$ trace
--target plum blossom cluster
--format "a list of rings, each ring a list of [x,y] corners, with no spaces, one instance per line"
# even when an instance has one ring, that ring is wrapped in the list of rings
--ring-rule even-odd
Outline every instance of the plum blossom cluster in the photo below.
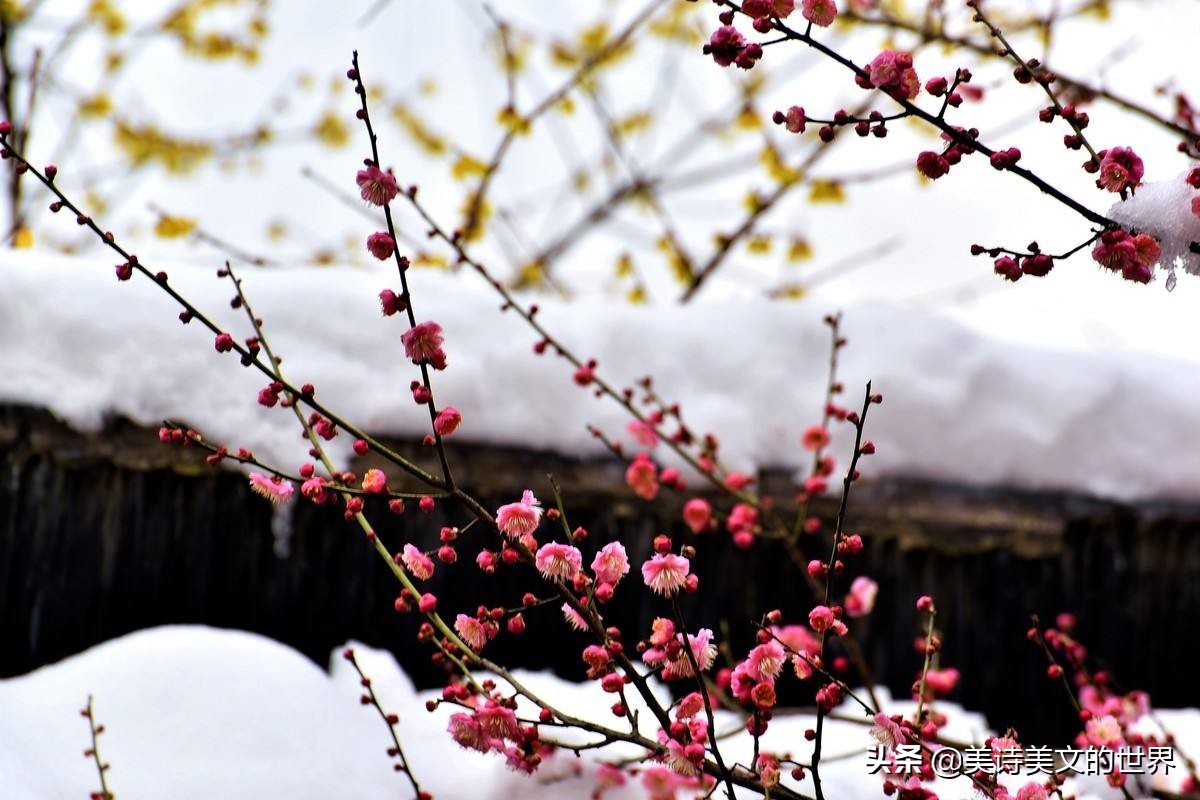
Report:
[[[675,625],[670,619],[659,617],[652,624],[652,633],[640,648],[643,662],[650,666],[658,668],[661,678],[669,681],[696,677],[697,671],[706,672],[711,668],[718,653],[712,631],[703,627],[695,634],[677,633]]]
[[[1138,689],[1118,690],[1111,673],[1093,661],[1086,646],[1074,637],[1075,617],[1068,613],[1058,614],[1053,626],[1042,628],[1036,624],[1027,631],[1029,640],[1042,648],[1048,659],[1047,678],[1062,683],[1065,691],[1073,695],[1082,728],[1075,738],[1075,746],[1080,749],[1099,748],[1112,754],[1121,751],[1137,753],[1148,759],[1152,750],[1169,749],[1175,741],[1164,731],[1158,735],[1133,728],[1151,715],[1149,696]],[[1130,768],[1131,760],[1123,758],[1106,760],[1117,767],[1106,771],[1106,779],[1111,786],[1122,787],[1140,770]],[[1194,763],[1184,764],[1187,773],[1181,792],[1186,793],[1200,791],[1200,780]]]
[[[503,755],[508,766],[518,772],[533,773],[542,759],[535,726],[521,726],[511,702],[490,697],[478,698],[469,694],[462,685],[447,687],[443,694],[444,700],[453,700],[470,708],[470,712],[456,712],[449,717],[448,730],[453,740],[463,748],[484,753],[496,752]]]
[[[167,424],[159,434],[165,442],[208,449],[211,464],[230,458],[252,467],[250,487],[273,502],[286,502],[296,491],[309,502],[339,507],[400,585],[393,609],[418,616],[418,637],[448,677],[435,709],[448,706],[447,734],[465,750],[501,756],[514,771],[532,772],[557,749],[574,749],[551,738],[555,727],[576,727],[593,737],[589,750],[618,742],[635,745],[652,766],[641,772],[652,797],[672,797],[680,789],[724,790],[730,800],[738,787],[776,798],[824,797],[820,778],[824,720],[847,699],[863,711],[863,738],[896,752],[912,744],[938,747],[947,721],[935,705],[956,687],[959,672],[942,663],[942,639],[932,598],[918,598],[912,695],[918,706],[911,719],[886,714],[876,701],[854,640],[856,624],[876,607],[880,587],[866,575],[853,575],[854,559],[866,547],[862,535],[845,529],[841,511],[830,529],[812,511],[811,502],[839,486],[843,512],[863,459],[876,451],[864,434],[868,411],[883,398],[868,385],[858,410],[841,405],[835,363],[845,340],[831,317],[830,377],[821,416],[795,445],[814,459],[793,502],[758,493],[755,478],[722,465],[717,435],[692,431],[679,404],[662,399],[649,376],[624,389],[609,385],[596,361],[571,354],[498,280],[489,282],[537,334],[534,353],[553,352],[570,364],[570,377],[580,388],[620,404],[632,417],[626,432],[640,448],[632,459],[616,441],[610,448],[626,462],[625,479],[632,493],[649,503],[669,491],[683,496],[677,535],[661,533],[646,551],[615,540],[596,547],[587,528],[569,525],[563,494],[551,480],[555,504],[545,508],[532,489],[492,510],[456,482],[442,441],[463,423],[454,406],[436,406],[432,374],[448,368],[444,331],[435,321],[417,322],[407,260],[398,253],[389,205],[402,198],[429,222],[432,237],[451,247],[462,263],[487,276],[458,234],[446,232],[380,162],[356,55],[349,77],[362,103],[358,115],[368,129],[372,152],[355,178],[363,202],[387,209],[388,230],[367,235],[371,255],[395,261],[400,288],[379,293],[383,314],[408,323],[399,340],[418,377],[410,385],[413,401],[428,408],[431,428],[421,442],[439,462],[439,475],[381,443],[319,401],[315,386],[290,383],[239,286],[235,306],[245,307],[254,335],[239,340],[177,294],[182,322],[206,327],[219,354],[233,354],[270,381],[254,399],[273,413],[292,413],[310,446],[310,460],[291,473],[263,464],[249,452],[210,445],[196,432]],[[712,628],[688,622],[689,597],[700,590],[696,550],[723,528],[740,549],[770,538],[784,543],[813,599],[788,614],[774,609],[760,617],[753,644],[719,641]],[[588,679],[612,699],[612,720],[582,722],[525,689],[518,678],[492,658],[496,638],[525,634],[527,618],[544,612],[582,659]],[[1049,657],[1048,678],[1063,681],[1080,707],[1081,740],[1098,747],[1136,746],[1150,741],[1130,729],[1146,713],[1144,695],[1115,692],[1105,672],[1088,667],[1086,650],[1071,637],[1069,619],[1053,629],[1030,631]],[[780,682],[794,679],[818,709],[807,767],[758,746],[780,706]],[[438,590],[438,580],[473,561],[458,556],[468,534],[478,547],[473,566],[486,576],[505,569],[522,582],[521,600],[486,604]],[[890,95],[910,115],[920,87],[911,55],[888,50],[854,75],[862,86]],[[438,507],[459,524],[442,526],[433,550],[377,532],[370,519],[380,511],[403,515],[412,501],[426,515]],[[764,45],[751,43],[734,26],[736,12],[726,11],[707,49],[717,62],[749,69],[761,57]],[[740,710],[745,734],[753,738],[755,756],[748,765],[725,762],[711,711],[717,703]],[[812,43],[811,34],[794,32],[783,22],[797,10],[793,1],[747,2],[741,7],[756,31]],[[617,592],[641,592],[655,614],[649,628],[627,637],[604,617]],[[1133,156],[1114,148],[1097,157],[1096,170],[1105,188],[1133,191],[1141,177]],[[123,258],[119,279],[140,273],[166,289],[167,276],[151,272],[78,210],[47,177],[42,179],[51,192]],[[889,769],[883,792],[914,800],[936,797],[926,785],[934,776],[923,756],[917,773],[895,781],[900,769]],[[357,454],[386,461],[359,474],[335,468],[324,445],[344,432]],[[810,30],[833,23],[838,11],[830,0],[805,0],[798,7]],[[934,79],[924,87],[946,107],[956,105],[969,78],[960,70],[952,81]],[[947,153],[988,152],[974,142],[978,133],[946,127]],[[822,123],[824,131],[852,123],[857,131],[887,131],[883,115],[858,119],[843,114]],[[834,424],[843,424],[854,437],[849,459],[841,465],[829,452]],[[649,686],[651,676],[670,682],[682,697],[677,703],[662,703]],[[1019,154],[1011,149],[988,153],[996,169],[1018,171]],[[612,764],[597,774],[604,787],[623,784],[625,772]],[[782,115],[787,128],[803,131],[808,118],[798,106]],[[651,453],[666,447],[691,470],[662,466]],[[1128,256],[1129,245],[1114,233],[1100,244]],[[1024,790],[1018,800],[1047,800],[1044,788]],[[399,476],[422,487],[416,492],[396,491]],[[857,691],[845,679],[854,668],[866,689]],[[630,696],[640,698],[649,713],[633,713]],[[698,480],[711,492],[704,498],[688,486]]]
[[[1025,276],[1046,277],[1056,262],[1070,257],[1104,235],[1109,239],[1092,250],[1093,260],[1130,281],[1145,284],[1152,279],[1157,257],[1145,243],[1139,244],[1139,258],[1131,257],[1119,242],[1149,235],[1144,231],[1125,228],[1112,219],[1094,211],[1021,164],[1022,152],[1016,147],[990,147],[981,140],[979,129],[953,125],[946,114],[967,99],[982,100],[984,90],[973,85],[970,71],[959,67],[951,77],[936,76],[923,83],[928,98],[941,101],[937,108],[919,103],[922,86],[911,52],[885,49],[860,65],[834,49],[813,31],[834,22],[838,13],[836,2],[803,2],[801,12],[808,25],[803,30],[789,26],[788,19],[796,5],[754,1],[727,8],[718,15],[720,23],[702,49],[720,66],[748,69],[763,58],[765,48],[790,42],[807,46],[847,67],[859,88],[883,92],[900,108],[892,114],[876,109],[860,115],[840,109],[829,119],[816,119],[799,104],[774,112],[773,121],[795,134],[803,134],[810,125],[816,125],[821,142],[832,142],[839,128],[851,127],[859,137],[886,138],[889,121],[911,117],[927,123],[941,133],[943,147],[919,152],[915,160],[916,170],[929,181],[943,178],[968,155],[983,154],[994,169],[1016,175],[1080,215],[1092,228],[1092,235],[1084,244],[1055,255],[1032,246],[1027,250],[972,245],[972,254],[990,253],[996,273],[1011,282]],[[1085,134],[1091,118],[1080,106],[1090,98],[1082,95],[1067,103],[1056,86],[1057,76],[1038,60],[1019,57],[1004,32],[985,15],[978,0],[968,0],[974,21],[982,25],[997,45],[995,55],[1013,62],[1013,78],[1019,83],[1039,86],[1051,103],[1038,111],[1039,120],[1048,124],[1061,119],[1071,130],[1062,138],[1066,150],[1088,152],[1081,169],[1095,176],[1095,187],[1127,198],[1142,184],[1146,169],[1141,157],[1128,145],[1095,150]],[[738,14],[749,19],[754,32],[775,37],[753,42],[736,27]],[[1189,153],[1199,149],[1200,139],[1194,138],[1181,143],[1181,151]],[[1192,205],[1200,214],[1200,201]]]

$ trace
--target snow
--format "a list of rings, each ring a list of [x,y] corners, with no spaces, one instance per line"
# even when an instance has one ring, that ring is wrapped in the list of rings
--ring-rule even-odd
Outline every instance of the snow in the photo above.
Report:
[[[53,800],[82,797],[98,787],[93,763],[80,755],[88,745],[88,726],[78,713],[92,694],[97,721],[105,725],[99,749],[109,769],[110,788],[123,800],[161,797],[166,786],[175,800],[218,797],[228,800],[359,798],[365,800],[408,796],[406,780],[393,772],[385,752],[391,740],[373,708],[360,706],[357,673],[334,650],[328,675],[287,647],[254,634],[194,626],[167,626],[133,633],[22,677],[0,681],[0,790],[5,800]],[[351,643],[384,708],[399,715],[401,743],[423,787],[444,800],[522,797],[531,800],[590,797],[595,760],[634,756],[628,745],[585,754],[580,760],[566,753],[553,756],[530,778],[505,769],[501,758],[460,750],[445,732],[449,709],[428,713],[423,704],[438,693],[416,690],[388,653]],[[871,743],[866,726],[834,720],[826,723],[824,783],[828,796],[854,800],[881,798],[879,777],[867,775],[865,750]],[[516,678],[567,712],[603,723],[610,719],[609,698],[593,684],[572,684],[547,674],[518,672]],[[764,737],[763,746],[807,761],[810,749],[802,734],[814,721],[803,714],[779,714]],[[943,735],[978,744],[989,734],[981,717],[944,702],[938,708],[951,719]],[[1185,748],[1200,736],[1200,712],[1163,712]],[[749,742],[731,741],[722,746],[726,759],[747,762]],[[618,800],[644,797],[640,786],[633,782],[604,796]],[[912,713],[912,702],[893,702],[884,694],[882,701],[889,713]],[[940,782],[944,797],[964,795],[970,790],[958,779],[956,787]],[[720,732],[736,724],[731,715],[718,713]]]
[[[1181,173],[1171,180],[1148,182],[1138,187],[1135,194],[1113,206],[1107,216],[1123,225],[1152,235],[1159,241],[1162,251],[1158,264],[1173,273],[1176,267],[1181,267],[1191,274],[1200,274],[1200,254],[1191,251],[1191,243],[1200,241],[1200,215],[1193,211],[1193,202],[1200,197],[1200,192],[1185,181],[1190,170]]]
[[[873,410],[867,428],[879,451],[865,466],[869,476],[912,476],[1006,487],[1069,490],[1122,499],[1200,498],[1200,450],[1176,445],[1200,437],[1200,421],[1192,411],[1200,382],[1199,319],[1169,295],[1123,284],[1090,303],[1072,305],[1056,294],[1001,294],[977,304],[969,314],[864,302],[845,305],[844,402],[855,405],[868,378],[887,401]],[[0,400],[44,406],[78,429],[96,430],[115,414],[155,427],[165,418],[182,421],[230,448],[245,447],[291,470],[305,459],[305,447],[290,411],[256,404],[264,376],[215,351],[211,335],[197,324],[180,325],[171,299],[144,278],[118,283],[106,261],[9,253],[2,258],[6,289],[0,295]],[[597,357],[600,371],[621,387],[650,372],[662,396],[680,401],[691,428],[720,435],[725,459],[732,467],[803,466],[800,433],[819,418],[829,340],[821,316],[834,308],[818,301],[796,305],[753,299],[706,300],[693,307],[638,308],[588,298],[567,304],[541,300],[540,319],[581,357]],[[450,367],[434,377],[439,403],[459,407],[466,420],[455,437],[466,441],[542,448],[582,457],[602,454],[586,424],[625,437],[624,411],[575,386],[566,363],[530,352],[535,338],[518,316],[500,313],[495,294],[475,275],[419,270],[412,275],[417,316],[444,326]],[[320,400],[373,433],[420,437],[429,421],[407,392],[416,369],[403,359],[399,338],[405,324],[378,312],[377,293],[397,281],[386,267],[266,268],[244,274],[245,286],[292,383],[314,382]],[[156,263],[170,272],[172,284],[241,338],[250,333],[243,313],[229,308],[230,286],[207,269]],[[349,436],[332,442],[336,457],[348,457]],[[846,430],[832,452],[844,454]]]

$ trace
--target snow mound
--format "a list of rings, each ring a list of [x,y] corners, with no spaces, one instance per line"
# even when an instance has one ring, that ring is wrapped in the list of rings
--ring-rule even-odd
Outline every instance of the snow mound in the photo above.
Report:
[[[842,354],[843,403],[857,405],[867,379],[888,399],[872,410],[867,433],[879,450],[863,467],[868,477],[895,475],[1016,488],[1076,491],[1123,499],[1200,499],[1200,449],[1178,446],[1200,438],[1200,419],[1193,410],[1200,379],[1200,318],[1174,298],[1124,285],[1089,303],[1045,293],[1056,285],[1045,281],[1032,292],[1005,292],[970,309],[931,311],[868,302],[843,307],[849,346]],[[155,427],[165,418],[182,421],[232,450],[243,446],[289,470],[308,458],[291,411],[255,402],[265,376],[214,350],[212,335],[195,323],[180,325],[173,302],[148,280],[116,281],[107,261],[5,253],[0,308],[0,400],[44,406],[80,430],[96,429],[115,414]],[[542,301],[539,319],[581,358],[598,358],[599,371],[619,387],[653,373],[660,395],[680,402],[691,429],[720,435],[724,460],[735,470],[767,466],[802,469],[808,460],[799,443],[803,430],[821,417],[829,339],[821,317],[837,308],[816,300],[797,305],[750,298],[702,301],[694,306],[633,307],[585,298],[570,303]],[[495,293],[474,275],[415,270],[411,276],[418,318],[442,324],[450,366],[433,377],[439,404],[459,407],[465,419],[457,439],[597,457],[606,451],[585,430],[589,422],[620,438],[629,419],[622,409],[573,384],[570,367],[558,358],[532,354],[535,336],[515,314],[500,312]],[[403,358],[400,319],[381,317],[376,295],[397,282],[389,268],[307,267],[245,271],[245,288],[292,383],[312,382],[325,405],[372,433],[421,437],[430,423],[407,389],[417,370]],[[251,334],[243,313],[229,308],[230,286],[205,268],[155,264],[169,271],[173,285],[240,339]],[[831,451],[842,458],[850,445],[844,425]],[[349,457],[349,436],[331,442],[334,457]]]
[[[92,761],[80,755],[88,743],[88,726],[78,713],[93,694],[97,719],[107,727],[100,741],[102,758],[110,764],[111,788],[123,800],[153,800],[167,793],[175,800],[285,798],[303,800],[394,798],[408,796],[407,780],[393,772],[386,750],[391,740],[373,708],[360,705],[358,676],[336,648],[328,675],[287,647],[254,634],[195,626],[167,626],[130,634],[24,676],[0,682],[0,796],[8,800],[72,800],[98,788]],[[400,717],[401,742],[422,786],[443,800],[499,800],[510,798],[581,800],[591,797],[598,761],[635,757],[639,750],[622,744],[576,757],[568,753],[552,754],[532,777],[508,771],[500,757],[461,750],[445,732],[450,707],[427,712],[425,702],[441,693],[416,690],[389,653],[351,643],[384,708]],[[880,800],[882,778],[868,774],[866,750],[872,743],[866,725],[830,718],[825,725],[823,782],[828,796],[852,800]],[[514,678],[567,713],[601,723],[611,722],[610,697],[593,684],[572,684],[548,674],[517,671]],[[816,722],[810,715],[780,712],[761,741],[764,749],[808,761],[812,749],[802,733]],[[979,744],[990,734],[982,717],[950,703],[938,703],[951,722],[942,733],[960,742]],[[1200,738],[1200,711],[1159,711],[1183,748],[1194,747]],[[722,743],[724,758],[748,764],[752,753],[748,736]],[[629,800],[646,796],[638,778],[603,795],[610,800]],[[963,778],[934,784],[941,797],[970,796],[969,781]],[[914,703],[879,695],[886,712],[912,714]],[[733,714],[717,711],[718,732],[741,727]],[[1118,796],[1101,784],[1080,783],[1085,796]],[[592,735],[551,729],[546,734],[585,743]],[[844,704],[838,715],[863,718],[856,706]]]

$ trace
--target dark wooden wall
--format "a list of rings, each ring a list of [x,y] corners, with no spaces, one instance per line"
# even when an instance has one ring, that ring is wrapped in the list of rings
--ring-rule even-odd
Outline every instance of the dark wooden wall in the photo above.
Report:
[[[394,613],[395,581],[340,513],[301,502],[291,504],[289,554],[279,556],[269,503],[250,492],[242,474],[206,467],[200,453],[159,445],[155,431],[116,421],[101,435],[77,434],[41,410],[0,406],[0,677],[20,674],[133,630],[167,623],[199,623],[250,630],[281,640],[324,665],[332,649],[351,637],[390,649],[421,684],[438,681],[425,647],[414,642],[415,618]],[[1064,742],[1072,729],[1072,715],[1060,688],[1045,680],[1042,656],[1023,638],[1031,615],[1078,614],[1080,635],[1127,686],[1147,689],[1158,706],[1200,705],[1194,666],[1200,662],[1200,506],[1124,506],[1069,496],[983,490],[913,481],[866,481],[851,499],[850,528],[863,534],[867,548],[851,569],[868,573],[881,584],[877,609],[858,630],[879,682],[905,694],[919,668],[913,600],[922,593],[937,597],[945,639],[943,663],[963,672],[954,700],[986,713],[995,728],[1014,726],[1031,741]],[[554,473],[564,488],[572,521],[593,533],[585,553],[615,538],[624,542],[636,564],[649,553],[652,536],[667,529],[681,537],[677,500],[645,505],[622,488],[620,465],[495,448],[459,447],[453,454],[461,481],[493,508],[518,496],[521,477]],[[743,654],[752,637],[751,616],[775,606],[800,622],[813,602],[809,589],[782,548],[765,542],[741,552],[722,534],[709,534],[694,564],[704,590],[686,602],[694,627],[708,626]],[[482,538],[468,535],[455,568],[440,568],[431,584],[446,610],[471,610],[478,602],[514,604],[530,581],[522,566],[485,577],[472,563]],[[521,639],[503,636],[488,647],[506,663],[582,677],[578,648],[560,646],[580,636],[568,631],[556,611],[533,613]],[[441,525],[464,522],[451,507],[393,517],[381,507],[371,517],[392,550],[408,540],[432,548]],[[632,575],[609,607],[608,616],[634,641],[647,633],[649,620],[664,611]],[[782,476],[764,475],[765,488],[790,493]],[[805,702],[797,688],[783,699]]]

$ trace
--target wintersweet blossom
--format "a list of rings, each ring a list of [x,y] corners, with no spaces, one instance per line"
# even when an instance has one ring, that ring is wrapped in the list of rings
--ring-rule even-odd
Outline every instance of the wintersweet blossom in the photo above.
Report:
[[[538,549],[535,558],[535,566],[542,575],[548,579],[570,580],[580,571],[582,563],[582,555],[578,549],[567,544],[551,542],[544,545]]]
[[[495,522],[498,528],[509,537],[514,539],[530,534],[538,527],[543,511],[540,503],[534,495],[531,490],[525,489],[521,501],[505,505],[498,509]]]
[[[367,250],[376,258],[380,260],[387,260],[392,256],[395,250],[395,241],[389,233],[385,232],[376,232],[368,237],[366,242]]]
[[[874,715],[874,722],[870,730],[870,736],[881,745],[888,749],[893,749],[906,741],[903,729],[898,722],[882,712]]]
[[[282,503],[288,501],[294,493],[294,487],[291,482],[259,473],[251,473],[249,477],[250,488],[273,503]]]
[[[381,169],[375,164],[357,172],[356,182],[360,189],[360,193],[363,200],[377,206],[385,205],[395,198],[398,193],[398,185],[394,175]]]
[[[878,583],[865,576],[859,576],[852,582],[849,593],[843,603],[847,615],[854,618],[866,616],[871,612],[874,606],[878,590]]]
[[[655,592],[664,596],[672,596],[684,587],[690,570],[690,563],[687,558],[673,554],[656,554],[642,565],[642,573],[645,584]]]
[[[653,500],[657,495],[659,489],[657,469],[654,463],[646,453],[639,453],[626,470],[625,479],[630,488],[640,497],[646,500]]]
[[[486,643],[487,639],[486,629],[477,619],[460,613],[456,618],[454,625],[454,629],[466,644],[476,651],[481,650]]]
[[[443,437],[447,437],[453,434],[461,424],[462,420],[462,415],[456,407],[452,406],[447,406],[439,411],[434,421],[433,425],[436,432]]]
[[[427,363],[436,370],[445,370],[447,361],[446,356],[442,347],[444,340],[441,327],[437,322],[427,321],[416,325],[404,333],[401,338],[407,357],[415,364]]]
[[[592,569],[598,582],[614,586],[629,572],[630,568],[626,550],[621,542],[611,542],[598,551],[591,564]]]
[[[434,565],[432,559],[410,543],[404,545],[402,552],[401,560],[410,573],[421,580],[427,580],[433,575]]]
[[[1097,186],[1115,193],[1119,193],[1134,189],[1141,184],[1144,173],[1143,161],[1132,149],[1124,147],[1115,147],[1110,149],[1100,151],[1101,160],[1098,172]]]

